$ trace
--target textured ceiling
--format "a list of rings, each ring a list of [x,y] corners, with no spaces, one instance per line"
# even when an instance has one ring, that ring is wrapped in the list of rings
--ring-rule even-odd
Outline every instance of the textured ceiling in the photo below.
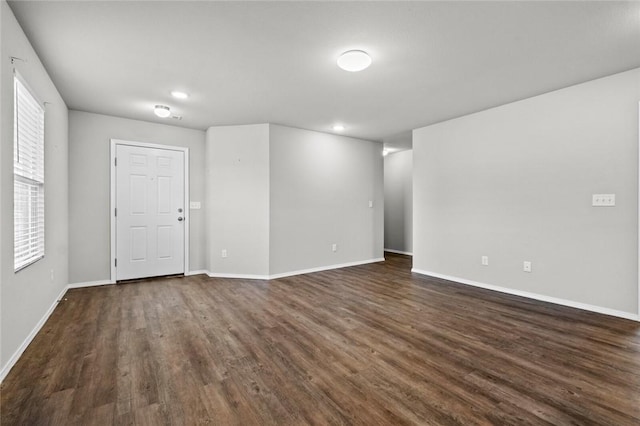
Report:
[[[212,126],[269,122],[327,132],[336,121],[346,125],[345,135],[405,146],[412,129],[640,66],[640,2],[324,2],[44,1],[14,1],[9,3],[69,107],[73,109],[202,129]],[[344,72],[335,65],[338,54],[349,49],[365,49],[374,59],[371,67],[360,73]],[[155,118],[151,108],[158,103],[169,105],[182,121]],[[192,95],[186,102],[172,99],[169,91],[180,88]]]

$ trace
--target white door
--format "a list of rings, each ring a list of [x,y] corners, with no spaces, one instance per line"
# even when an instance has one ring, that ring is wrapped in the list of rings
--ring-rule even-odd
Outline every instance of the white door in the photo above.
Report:
[[[185,212],[184,199],[184,152],[171,150],[117,144],[116,149],[116,235],[116,279],[121,280],[184,273],[184,228]]]

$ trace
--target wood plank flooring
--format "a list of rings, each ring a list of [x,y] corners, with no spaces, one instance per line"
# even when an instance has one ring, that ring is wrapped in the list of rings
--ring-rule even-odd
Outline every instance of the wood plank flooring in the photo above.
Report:
[[[343,424],[500,425],[504,424],[601,425],[640,425],[640,324],[633,322],[488,291],[410,273],[410,258],[388,253],[386,262],[268,281],[217,279],[200,276],[156,279],[119,285],[70,290],[1,386],[1,425],[266,425]]]

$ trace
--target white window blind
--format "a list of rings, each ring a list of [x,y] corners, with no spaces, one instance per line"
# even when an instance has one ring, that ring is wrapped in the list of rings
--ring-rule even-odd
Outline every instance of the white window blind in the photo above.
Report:
[[[21,269],[43,257],[45,249],[44,238],[45,215],[44,210],[44,109],[17,76],[14,79],[14,267],[15,271]]]

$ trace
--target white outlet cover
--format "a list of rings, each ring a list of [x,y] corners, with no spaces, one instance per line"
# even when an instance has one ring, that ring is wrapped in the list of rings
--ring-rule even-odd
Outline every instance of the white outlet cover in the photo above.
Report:
[[[592,194],[592,206],[601,207],[613,207],[616,205],[615,194]]]
[[[201,203],[197,201],[191,201],[190,204],[190,209],[196,210],[197,209],[201,209]]]

